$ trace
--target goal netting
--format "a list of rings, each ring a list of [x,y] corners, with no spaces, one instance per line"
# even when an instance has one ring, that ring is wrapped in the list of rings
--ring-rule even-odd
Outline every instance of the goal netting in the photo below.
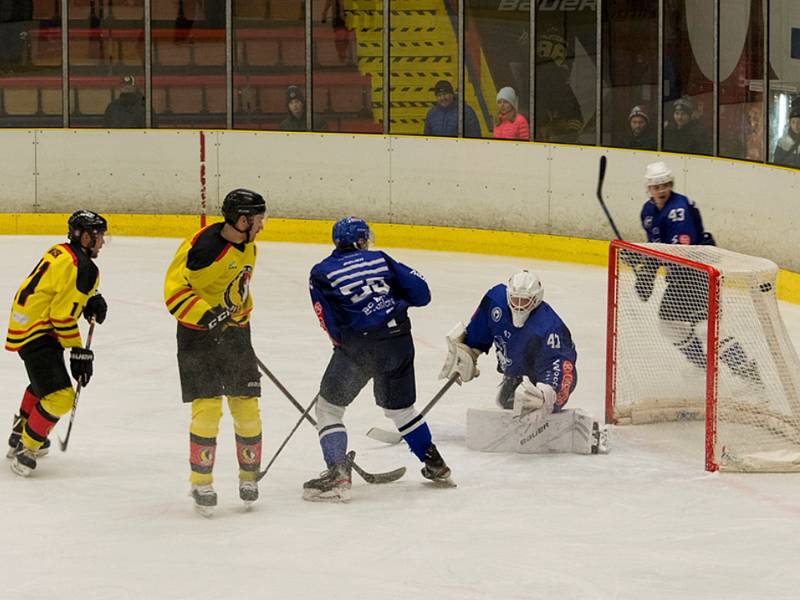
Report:
[[[633,244],[617,241],[611,243],[609,257],[606,422],[620,424],[638,424],[686,420],[705,420],[706,469],[737,471],[800,471],[800,361],[781,319],[775,292],[778,267],[770,260],[736,253],[715,247],[656,244]]]

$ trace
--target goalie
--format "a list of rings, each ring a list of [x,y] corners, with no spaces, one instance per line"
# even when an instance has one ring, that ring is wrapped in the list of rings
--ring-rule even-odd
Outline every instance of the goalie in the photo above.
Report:
[[[448,355],[439,378],[447,378],[457,373],[463,383],[478,377],[477,358],[482,353],[487,353],[494,344],[497,357],[497,369],[503,376],[495,402],[503,411],[469,409],[467,419],[467,446],[476,450],[536,453],[557,452],[604,453],[608,451],[607,429],[581,410],[564,410],[565,405],[577,382],[576,351],[569,329],[549,304],[543,301],[544,290],[538,277],[526,269],[511,276],[507,284],[499,284],[488,290],[466,328],[461,322],[447,335]]]

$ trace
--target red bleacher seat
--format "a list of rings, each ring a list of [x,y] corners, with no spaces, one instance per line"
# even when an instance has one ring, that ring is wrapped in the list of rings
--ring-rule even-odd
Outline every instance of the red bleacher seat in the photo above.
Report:
[[[3,94],[4,100],[4,111],[9,115],[35,115],[38,111],[38,94],[36,89],[23,89],[5,89]]]
[[[118,60],[124,64],[129,65],[136,65],[143,66],[144,62],[144,42],[136,40],[119,40]]]
[[[165,66],[181,66],[190,64],[191,60],[191,43],[187,42],[178,42],[171,40],[164,39],[155,41],[156,49],[156,62]]]
[[[85,88],[77,90],[77,111],[73,110],[73,112],[77,112],[82,115],[103,115],[112,98],[112,90],[100,88]]]
[[[305,41],[301,39],[297,40],[293,39],[283,39],[281,42],[281,63],[285,66],[301,66],[305,65]]]
[[[340,119],[339,126],[339,131],[350,133],[383,133],[382,124],[373,122],[372,119]]]
[[[71,39],[69,42],[69,59],[70,65],[81,66],[90,66],[103,64],[105,58],[104,56],[102,39]]]
[[[53,0],[33,0],[33,12],[32,16],[33,20],[40,20],[51,19],[56,15]]]
[[[270,0],[269,4],[270,12],[269,17],[273,20],[303,20],[303,0]]]
[[[70,0],[68,7],[68,18],[71,20],[82,20],[89,19],[90,15],[90,9],[89,0]]]
[[[245,42],[246,53],[244,59],[244,64],[252,66],[274,66],[279,64],[279,45],[278,40],[260,39],[252,39]]]
[[[214,65],[218,66],[225,65],[226,60],[225,51],[225,43],[213,41],[199,41],[194,44],[194,62],[196,65],[207,66]]]
[[[328,111],[329,104],[328,91],[325,87],[321,87],[314,88],[313,103],[313,109],[315,113],[323,113]]]
[[[152,5],[151,12],[153,20],[158,20],[175,21],[179,13],[179,0],[152,0]],[[183,13],[186,19],[194,21],[203,18],[202,0],[184,0],[183,5],[184,10]]]
[[[338,42],[333,39],[327,39],[317,39],[314,45],[314,60],[317,65],[322,66],[334,66],[353,65],[352,58],[353,54],[349,48],[345,49],[341,58],[336,45]]]
[[[282,87],[264,87],[259,90],[259,107],[262,113],[287,113],[286,89]]]
[[[63,114],[62,97],[62,93],[61,89],[41,89],[41,109],[44,114],[53,115],[58,115]]]
[[[331,111],[339,113],[353,113],[361,111],[365,105],[365,100],[366,90],[358,87],[333,86],[329,88]]]
[[[182,114],[196,114],[202,112],[203,108],[203,95],[201,87],[177,87],[170,88],[169,96],[169,105],[173,113]]]
[[[114,19],[121,20],[142,20],[144,16],[144,0],[115,0],[113,4],[113,9],[112,14]]]
[[[39,66],[60,66],[62,61],[62,46],[60,37],[53,36],[43,37],[34,35],[32,45],[32,64]]]
[[[211,113],[226,113],[226,89],[223,87],[208,87],[206,90],[206,110]]]
[[[168,94],[166,88],[153,87],[152,92],[152,111],[157,114],[162,114],[166,112],[168,108]]]
[[[268,4],[268,0],[234,0],[233,5],[233,19],[239,19],[256,20],[261,21],[265,20],[267,16]]]

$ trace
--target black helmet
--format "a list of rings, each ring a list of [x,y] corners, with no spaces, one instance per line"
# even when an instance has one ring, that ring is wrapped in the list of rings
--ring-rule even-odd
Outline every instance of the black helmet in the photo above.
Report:
[[[235,224],[239,217],[243,215],[248,216],[266,213],[266,204],[264,198],[256,192],[245,189],[235,189],[227,194],[222,205],[222,213],[227,223]]]
[[[106,219],[97,213],[87,210],[78,210],[71,215],[68,221],[68,237],[71,241],[75,241],[79,240],[83,232],[89,232],[94,241],[97,233],[105,233],[108,227]]]

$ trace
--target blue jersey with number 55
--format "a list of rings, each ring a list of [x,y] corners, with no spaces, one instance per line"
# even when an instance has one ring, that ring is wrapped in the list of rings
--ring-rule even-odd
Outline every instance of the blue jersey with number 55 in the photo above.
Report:
[[[421,274],[405,265],[396,261],[382,251],[335,249],[332,254],[312,268],[309,283],[312,303],[320,324],[328,333],[334,343],[339,344],[349,335],[375,331],[388,326],[392,327],[402,325],[408,321],[407,310],[409,306],[423,306],[429,303],[431,298],[429,287]]]
[[[695,222],[694,211],[689,199],[683,195],[673,191],[660,211],[652,200],[645,202],[641,212],[641,222],[646,233],[648,242],[689,245],[699,244],[703,233],[698,223]]]
[[[467,326],[464,344],[487,353],[495,345],[499,371],[509,378],[527,376],[532,382],[549,384],[557,392],[557,403],[560,407],[565,403],[577,382],[577,373],[575,366],[577,354],[569,329],[548,303],[542,302],[529,316],[521,329],[514,326],[506,295],[506,285],[500,283],[486,293]]]

